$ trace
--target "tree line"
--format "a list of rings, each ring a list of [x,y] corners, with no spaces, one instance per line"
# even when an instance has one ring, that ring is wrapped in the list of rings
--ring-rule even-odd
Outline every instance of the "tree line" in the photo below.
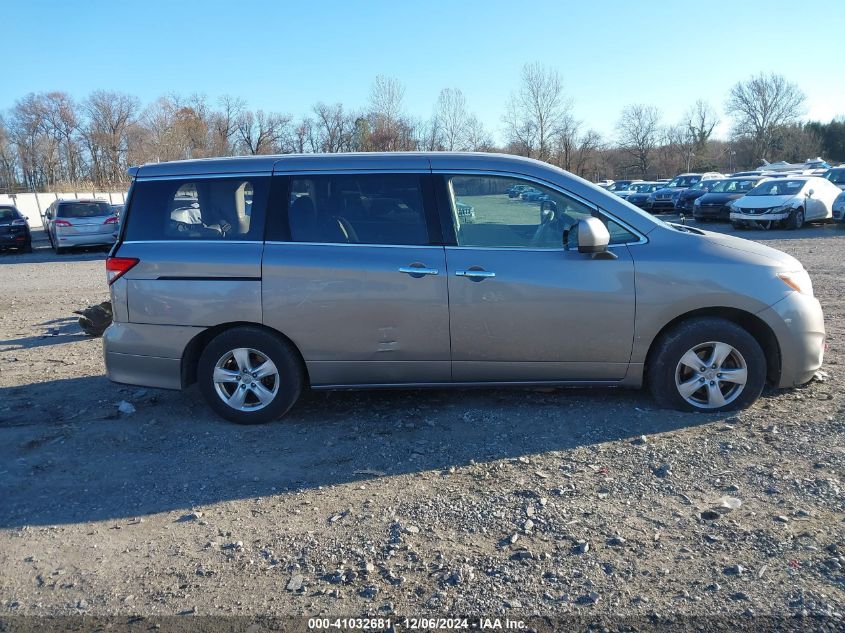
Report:
[[[394,77],[376,76],[366,106],[353,109],[341,103],[317,103],[302,116],[250,108],[244,99],[226,95],[212,105],[204,95],[166,95],[145,106],[133,95],[100,89],[79,102],[63,91],[28,94],[17,101],[0,119],[0,191],[123,187],[127,181],[126,167],[143,163],[215,156],[356,151],[502,151],[543,160],[590,179],[667,176],[690,170],[733,171],[757,166],[761,159],[799,161],[824,153],[831,160],[845,161],[845,117],[826,123],[801,121],[806,98],[798,86],[777,75],[756,75],[731,87],[723,106],[730,121],[732,130],[727,140],[712,138],[721,116],[710,102],[702,98],[691,105],[680,121],[666,122],[659,108],[651,104],[634,104],[623,107],[612,138],[607,138],[574,116],[574,98],[566,92],[559,72],[538,63],[524,65],[519,84],[506,101],[501,124],[502,142],[496,144],[491,133],[470,108],[460,88],[443,88],[428,118],[416,119],[406,114],[404,85]]]

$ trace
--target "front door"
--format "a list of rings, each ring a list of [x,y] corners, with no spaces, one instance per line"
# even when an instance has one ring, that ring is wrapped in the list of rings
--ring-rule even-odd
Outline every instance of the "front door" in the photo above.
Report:
[[[631,354],[635,312],[634,264],[625,243],[638,240],[637,236],[580,201],[545,186],[508,177],[481,175],[443,176],[442,184],[449,202],[456,244],[446,248],[451,326],[452,371],[454,381],[618,381],[625,377]],[[582,218],[595,214],[608,222],[615,258],[598,258],[563,248],[563,232]]]
[[[449,382],[450,374],[448,297],[444,247],[431,244],[431,225],[437,226],[433,209],[426,213],[430,176],[421,174],[340,174],[291,175],[285,226],[272,229],[277,235],[268,235],[263,262],[263,322],[290,337],[304,357],[312,386],[357,385]]]

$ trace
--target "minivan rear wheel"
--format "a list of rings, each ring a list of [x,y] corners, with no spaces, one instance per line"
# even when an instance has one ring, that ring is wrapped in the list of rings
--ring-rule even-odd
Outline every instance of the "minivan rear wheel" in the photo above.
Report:
[[[743,328],[728,320],[710,317],[702,317],[683,322],[662,336],[649,362],[648,381],[653,397],[661,407],[690,411],[718,412],[747,408],[759,398],[765,383],[767,366],[764,352],[754,337]]]
[[[284,340],[265,330],[254,327],[238,327],[221,333],[209,342],[200,356],[197,369],[197,376],[201,392],[209,406],[221,417],[239,424],[261,424],[277,419],[287,413],[298,399],[304,384],[304,375],[298,355]]]

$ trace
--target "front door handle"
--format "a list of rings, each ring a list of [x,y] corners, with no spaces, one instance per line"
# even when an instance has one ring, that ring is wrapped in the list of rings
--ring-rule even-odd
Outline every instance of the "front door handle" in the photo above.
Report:
[[[454,275],[461,277],[466,277],[472,280],[477,281],[488,278],[492,278],[497,275],[493,272],[489,271],[472,269],[466,270],[456,270]]]
[[[416,278],[420,278],[426,275],[439,275],[439,270],[435,268],[428,268],[421,264],[413,264],[409,266],[403,266],[398,269],[400,273],[408,274]]]

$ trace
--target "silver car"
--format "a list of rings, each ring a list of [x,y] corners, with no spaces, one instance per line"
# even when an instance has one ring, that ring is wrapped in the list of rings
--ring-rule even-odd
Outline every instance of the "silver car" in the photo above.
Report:
[[[43,217],[44,228],[54,252],[59,253],[70,247],[109,246],[116,241],[118,229],[118,218],[108,202],[94,199],[88,200],[67,199],[54,201],[47,209]]]
[[[108,377],[119,383],[178,389],[196,382],[213,411],[237,423],[261,423],[280,417],[293,406],[303,389],[532,385],[649,387],[659,407],[712,412],[748,407],[758,398],[765,384],[789,388],[809,381],[822,363],[825,333],[822,312],[807,272],[795,258],[761,244],[685,226],[664,223],[595,185],[547,164],[508,155],[447,153],[260,156],[151,164],[131,169],[133,179],[118,239],[106,262],[115,320],[103,337]],[[545,194],[530,204],[508,195],[519,185]],[[460,210],[472,207],[472,220]]]

